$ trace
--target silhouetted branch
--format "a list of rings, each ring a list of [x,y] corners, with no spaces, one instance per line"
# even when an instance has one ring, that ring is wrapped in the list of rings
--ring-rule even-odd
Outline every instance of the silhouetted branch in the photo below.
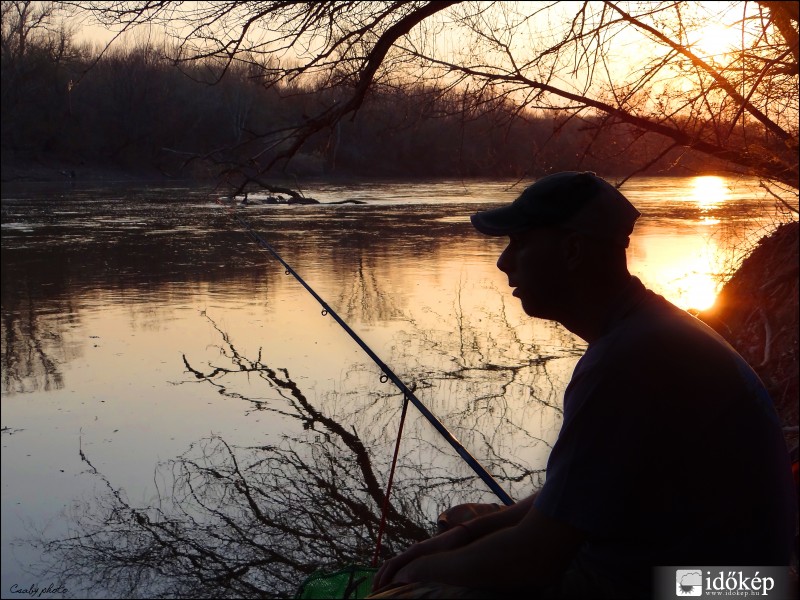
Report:
[[[634,6],[616,2],[562,4],[415,2],[360,3],[202,2],[191,6],[167,2],[76,3],[107,24],[163,26],[175,43],[172,58],[181,66],[215,64],[210,81],[221,84],[238,64],[252,70],[251,79],[295,99],[314,91],[325,96],[314,108],[300,100],[294,116],[265,129],[243,126],[249,138],[234,146],[249,153],[246,160],[232,160],[220,152],[206,153],[207,160],[228,166],[227,174],[247,167],[260,176],[274,166],[296,159],[316,144],[325,149],[328,165],[338,164],[345,118],[362,110],[370,94],[429,89],[443,114],[458,115],[463,128],[481,111],[522,118],[548,111],[567,111],[594,122],[603,130],[623,124],[668,140],[653,154],[664,156],[664,147],[675,144],[738,166],[764,178],[797,186],[797,125],[798,27],[793,6],[772,2],[744,3],[740,6],[687,2],[652,2]],[[740,30],[739,46],[710,57],[703,51],[702,30],[710,20]],[[454,43],[438,44],[438,32],[449,29]],[[642,156],[631,172],[653,163],[652,156]],[[620,57],[617,42],[627,44],[632,53]],[[582,155],[597,141],[589,139]]]

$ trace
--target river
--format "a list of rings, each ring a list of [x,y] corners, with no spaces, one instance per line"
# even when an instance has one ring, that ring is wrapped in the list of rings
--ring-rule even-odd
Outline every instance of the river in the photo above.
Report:
[[[514,198],[522,186],[512,181],[310,183],[304,192],[322,205],[264,205],[255,194],[231,211],[218,205],[220,191],[177,185],[3,185],[2,200],[2,597],[12,598],[35,586],[46,597],[167,593],[190,585],[186,558],[151,558],[164,569],[141,568],[116,552],[145,544],[169,522],[172,547],[233,546],[256,562],[271,547],[300,562],[368,555],[375,528],[354,517],[361,510],[327,501],[340,491],[372,515],[379,512],[369,478],[385,486],[403,399],[366,355],[276,261],[248,238],[231,214],[243,216],[379,355],[515,499],[541,485],[546,458],[560,426],[562,393],[585,344],[558,325],[526,318],[495,265],[504,240],[483,238],[470,228],[469,214]],[[747,247],[782,218],[768,194],[754,179],[710,177],[639,178],[621,188],[642,213],[629,247],[630,269],[649,286],[684,308],[706,308]],[[491,493],[412,407],[403,435],[395,493],[397,506],[413,520],[389,532],[387,551],[394,551],[432,524],[439,510],[457,501],[493,501]],[[253,548],[215,533],[232,518],[248,522],[239,533]],[[291,587],[267,567],[256,584],[280,594]],[[331,528],[328,546],[312,547],[307,530]],[[202,544],[189,538],[203,530]]]

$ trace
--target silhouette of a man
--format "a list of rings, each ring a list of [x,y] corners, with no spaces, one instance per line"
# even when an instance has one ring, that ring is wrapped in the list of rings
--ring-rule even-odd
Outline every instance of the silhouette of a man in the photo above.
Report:
[[[548,461],[546,482],[540,491],[508,508],[473,518],[413,547],[383,564],[375,579],[375,589],[395,585],[380,597],[505,597],[511,594],[545,598],[650,598],[654,567],[674,565],[789,565],[795,521],[795,502],[791,471],[780,425],[768,394],[752,369],[723,339],[702,322],[647,289],[627,270],[626,247],[639,213],[617,189],[591,172],[562,172],[539,179],[509,205],[472,215],[472,224],[483,234],[510,238],[497,263],[529,316],[557,321],[589,344],[565,391],[563,424]]]

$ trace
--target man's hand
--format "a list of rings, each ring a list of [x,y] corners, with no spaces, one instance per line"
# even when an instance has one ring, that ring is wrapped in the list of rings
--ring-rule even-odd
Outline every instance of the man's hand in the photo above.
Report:
[[[396,573],[420,557],[461,548],[490,532],[515,525],[528,513],[533,504],[536,493],[511,506],[502,508],[492,505],[465,504],[454,507],[442,513],[443,526],[439,529],[447,529],[434,537],[414,545],[402,553],[383,564],[373,580],[373,590],[377,590],[396,580]],[[458,526],[466,521],[470,522],[467,528]],[[411,571],[405,571],[402,576],[406,578]]]
[[[464,527],[455,527],[454,529],[410,546],[406,551],[387,561],[381,566],[373,581],[373,592],[395,581],[408,582],[414,581],[411,577],[421,575],[416,568],[407,568],[411,563],[424,556],[456,549],[468,543],[471,537]]]
[[[424,583],[435,579],[434,575],[435,571],[434,565],[439,559],[443,558],[443,554],[437,553],[429,555],[418,557],[399,570],[394,576],[393,583],[399,584],[416,583]]]
[[[567,524],[553,519],[529,506],[525,516],[512,525],[508,523],[514,516],[515,507],[470,521],[467,527],[458,526],[447,532],[413,546],[403,553],[384,564],[376,575],[373,586],[376,591],[391,583],[416,583],[434,580],[442,584],[479,589],[489,588],[496,591],[511,591],[521,588],[545,588],[555,583],[568,566],[584,540],[582,532]]]

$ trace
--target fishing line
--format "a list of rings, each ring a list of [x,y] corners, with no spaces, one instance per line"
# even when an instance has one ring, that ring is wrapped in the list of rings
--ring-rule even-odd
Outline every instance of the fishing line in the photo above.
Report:
[[[220,198],[216,198],[217,203],[228,209],[230,215],[243,227],[246,234],[261,247],[269,252],[284,268],[287,275],[292,275],[311,295],[322,307],[322,315],[332,317],[375,363],[383,373],[381,377],[382,383],[389,379],[402,393],[404,398],[411,402],[429,422],[505,505],[511,505],[515,503],[491,475],[463,446],[398,377],[350,327],[306,282],[280,255],[272,245],[259,234],[239,215],[230,206],[223,203]]]
[[[373,568],[378,566],[379,557],[382,544],[382,540],[389,508],[389,502],[398,455],[409,401],[407,396],[404,398],[393,457],[388,479],[387,487],[381,512],[381,519],[378,531],[376,545],[371,564]]]

